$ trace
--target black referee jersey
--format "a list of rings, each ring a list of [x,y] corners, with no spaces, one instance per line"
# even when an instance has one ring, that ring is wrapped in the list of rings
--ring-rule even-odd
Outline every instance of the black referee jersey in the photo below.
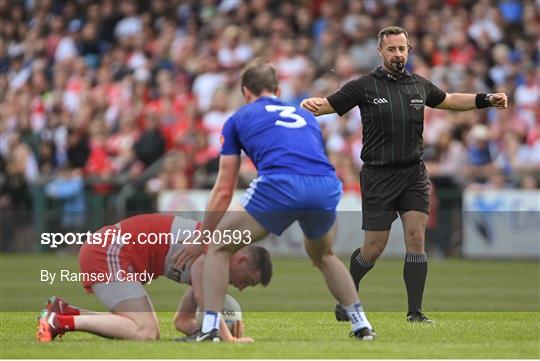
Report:
[[[359,106],[361,112],[363,128],[363,146],[361,157],[365,165],[377,167],[398,168],[416,164],[421,160],[423,150],[422,139],[424,112],[424,106],[435,107],[445,99],[446,93],[421,76],[404,71],[401,75],[390,74],[380,67],[373,72],[347,83],[335,93],[327,97],[330,104],[340,116],[346,113],[355,106]]]

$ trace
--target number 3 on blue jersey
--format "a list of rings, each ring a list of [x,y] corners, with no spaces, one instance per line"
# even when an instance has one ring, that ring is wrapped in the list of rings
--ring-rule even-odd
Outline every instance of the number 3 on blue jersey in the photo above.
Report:
[[[266,105],[265,110],[269,112],[279,112],[279,116],[285,118],[293,119],[295,122],[280,120],[275,121],[275,125],[294,129],[301,128],[307,125],[306,120],[301,116],[295,113],[296,107],[292,106],[270,105]]]

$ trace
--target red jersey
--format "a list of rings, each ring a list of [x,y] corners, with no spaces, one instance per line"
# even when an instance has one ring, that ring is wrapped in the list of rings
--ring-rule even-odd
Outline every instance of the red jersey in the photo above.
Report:
[[[190,277],[189,270],[181,271],[172,268],[172,257],[182,246],[185,239],[199,227],[199,222],[180,217],[158,214],[142,214],[122,220],[114,225],[102,227],[98,232],[101,236],[101,242],[96,242],[95,236],[93,242],[86,242],[82,247],[79,254],[79,262],[82,273],[111,274],[111,281],[122,281],[115,278],[119,271],[137,274],[146,273],[153,274],[155,280],[159,275],[164,275],[178,282],[190,283]],[[97,282],[83,282],[84,287],[90,291],[92,284]]]

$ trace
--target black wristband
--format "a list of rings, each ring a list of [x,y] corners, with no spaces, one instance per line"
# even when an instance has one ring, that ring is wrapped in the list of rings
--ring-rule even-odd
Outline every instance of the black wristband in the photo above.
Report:
[[[475,100],[475,104],[476,108],[480,109],[483,108],[491,107],[491,102],[490,104],[489,98],[492,94],[479,93],[478,95],[477,93]]]

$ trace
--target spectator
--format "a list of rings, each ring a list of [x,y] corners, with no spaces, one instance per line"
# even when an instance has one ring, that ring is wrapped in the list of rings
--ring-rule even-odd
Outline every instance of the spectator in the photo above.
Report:
[[[486,179],[491,173],[493,169],[492,156],[489,147],[489,131],[486,126],[478,124],[471,129],[467,136],[467,151],[468,157],[467,161],[468,165],[468,169],[467,175],[473,179],[479,180]]]
[[[252,51],[249,45],[242,41],[242,30],[237,26],[229,25],[223,33],[221,41],[222,43],[218,52],[218,60],[221,66],[225,69],[238,69],[253,57]]]
[[[540,71],[531,64],[528,64],[525,75],[525,81],[516,87],[514,97],[517,110],[525,120],[529,129],[534,128],[540,119]]]
[[[165,157],[161,171],[158,176],[149,180],[146,185],[146,188],[149,193],[156,194],[162,191],[169,190],[184,190],[189,188],[189,180],[187,176],[187,161],[185,155],[179,152],[172,152],[167,154]]]
[[[215,91],[225,84],[226,77],[225,74],[219,71],[219,64],[217,60],[214,56],[204,57],[201,71],[193,83],[193,92],[197,98],[198,110],[203,113],[209,110]]]
[[[446,129],[439,134],[435,159],[426,163],[426,167],[430,176],[443,176],[450,177],[452,176],[459,177],[460,173],[467,162],[467,153],[465,148],[461,142],[453,137],[450,129]]]
[[[514,174],[518,175],[524,172],[534,165],[532,157],[533,155],[529,146],[523,143],[521,138],[516,132],[507,132],[503,137],[502,149],[495,162],[497,167],[507,176]]]
[[[110,137],[106,141],[107,154],[111,157],[111,165],[114,170],[121,173],[125,172],[133,162],[135,158],[133,150],[134,145],[139,136],[139,132],[136,126],[133,114],[127,113],[120,119],[120,129]]]
[[[377,50],[378,46],[376,39],[373,36],[373,21],[368,17],[350,9],[349,13],[346,17],[343,25],[345,34],[350,38],[352,44],[348,52],[353,62],[356,69],[361,72],[368,72],[375,68],[379,65],[380,61]],[[350,2],[351,8],[360,2]]]
[[[90,152],[84,169],[86,174],[89,176],[93,176],[104,179],[107,179],[111,177],[113,168],[109,157],[107,153],[106,144],[106,140],[103,134],[97,133],[92,136],[90,140]]]
[[[90,150],[87,136],[85,131],[73,129],[68,130],[66,146],[66,151],[67,159],[70,165],[75,168],[82,168],[85,166],[90,153]]]
[[[60,171],[57,177],[47,184],[45,188],[45,194],[52,199],[62,202],[60,222],[65,231],[84,226],[85,219],[85,206],[84,183],[80,170],[65,166]]]
[[[142,22],[140,16],[138,15],[138,11],[136,3],[132,0],[122,0],[120,3],[120,10],[122,18],[116,25],[114,33],[116,37],[121,43],[124,42],[124,44],[132,40],[136,36],[140,34],[142,30]]]
[[[13,133],[9,140],[10,157],[8,159],[8,172],[14,177],[19,177],[23,179],[26,184],[31,184],[36,180],[39,174],[38,164],[31,148],[21,140],[21,133]]]
[[[39,150],[38,157],[39,172],[41,176],[51,176],[55,171],[58,166],[56,147],[54,142],[50,140],[45,140],[41,142]]]
[[[136,158],[143,163],[145,167],[149,166],[159,159],[165,153],[165,140],[159,128],[159,123],[157,117],[154,115],[149,115],[145,121],[145,128],[138,140],[135,142],[134,147]]]
[[[214,94],[213,102],[210,111],[203,116],[202,120],[202,124],[208,133],[209,146],[216,151],[220,151],[221,147],[220,137],[222,128],[227,119],[231,116],[233,112],[228,105],[228,95],[225,88],[219,88]]]

